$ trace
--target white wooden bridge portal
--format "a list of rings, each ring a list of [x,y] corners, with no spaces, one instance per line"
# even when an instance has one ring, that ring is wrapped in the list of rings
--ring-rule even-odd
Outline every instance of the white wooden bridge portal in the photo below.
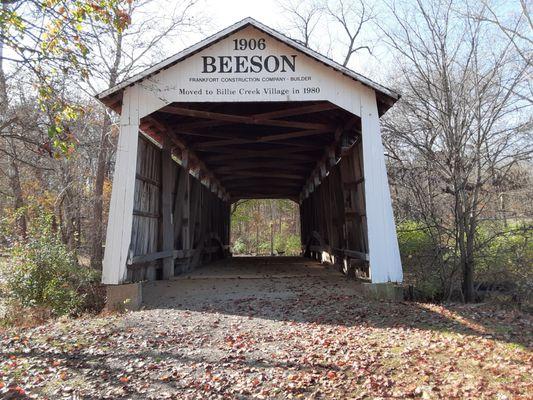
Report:
[[[252,19],[248,18],[177,54],[97,96],[103,103],[120,114],[120,129],[104,258],[103,283],[112,284],[170,278],[208,261],[229,256],[230,203],[242,198],[288,198],[300,203],[302,248],[304,255],[339,264],[367,264],[372,283],[401,282],[402,271],[385,165],[379,119],[399,98],[397,94],[309,49]]]

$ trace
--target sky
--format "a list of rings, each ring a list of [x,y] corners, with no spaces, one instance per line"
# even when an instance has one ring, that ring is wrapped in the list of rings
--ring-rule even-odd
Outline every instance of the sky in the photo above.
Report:
[[[198,41],[247,17],[251,17],[274,29],[287,34],[287,28],[290,24],[286,14],[281,9],[277,0],[199,0],[198,9],[205,13],[211,20],[211,26],[207,27],[202,34],[196,34],[188,37],[182,48]],[[348,67],[382,84],[386,84],[386,77],[391,73],[382,66],[390,63],[389,53],[382,41],[378,40],[375,29],[368,26],[363,32],[361,43],[373,41],[373,56],[363,49],[352,57]],[[329,41],[322,43],[318,41],[312,48],[330,57],[339,62],[340,55],[335,55],[329,47]],[[328,31],[318,28],[314,37],[318,39],[338,35],[340,31]],[[166,49],[167,57],[182,49]],[[333,40],[333,47],[342,49],[342,45]],[[289,35],[293,37],[297,34],[293,32]],[[327,26],[322,23],[318,26]],[[379,3],[374,0],[374,4]]]
[[[276,2],[271,0],[206,0],[206,9],[210,11],[217,25],[222,28],[247,17],[252,17],[270,26],[274,27],[279,21],[279,13],[277,10]]]

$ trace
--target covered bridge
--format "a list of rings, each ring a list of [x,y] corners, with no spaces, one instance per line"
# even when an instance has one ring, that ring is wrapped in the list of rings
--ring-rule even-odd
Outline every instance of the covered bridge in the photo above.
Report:
[[[402,271],[386,171],[379,119],[398,99],[398,94],[342,66],[251,18],[247,18],[102,93],[97,98],[120,115],[120,128],[104,257],[103,284],[113,284],[170,278],[211,260],[230,256],[230,205],[241,198],[289,198],[300,204],[302,253],[335,264],[368,266],[372,283],[401,282]]]

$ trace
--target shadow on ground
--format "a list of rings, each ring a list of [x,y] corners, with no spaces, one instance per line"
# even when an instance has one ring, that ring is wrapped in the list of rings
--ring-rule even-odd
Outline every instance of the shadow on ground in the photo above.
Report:
[[[368,325],[383,328],[387,327],[432,330],[443,332],[452,332],[487,338],[492,338],[530,348],[533,340],[531,329],[532,320],[523,314],[489,307],[480,304],[466,305],[459,304],[437,305],[408,302],[397,303],[373,301],[361,296],[360,282],[346,279],[335,267],[321,264],[315,261],[298,257],[237,257],[230,260],[215,262],[172,281],[149,282],[142,291],[146,309],[171,309],[217,313],[300,323],[327,324],[338,326]]]

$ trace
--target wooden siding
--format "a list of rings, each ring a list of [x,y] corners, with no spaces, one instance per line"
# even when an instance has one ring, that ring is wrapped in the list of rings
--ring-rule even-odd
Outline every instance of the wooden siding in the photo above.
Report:
[[[171,260],[171,276],[188,271],[206,262],[228,255],[230,206],[228,202],[222,200],[205,185],[174,161],[168,162],[169,152],[160,149],[142,136],[139,136],[134,197],[133,218],[127,276],[128,281],[154,280],[163,277],[162,263],[166,260]],[[166,215],[162,205],[163,196],[167,191],[170,193],[171,215]],[[163,178],[163,168],[171,168],[166,184]],[[170,220],[171,232],[165,231],[164,226]],[[168,241],[165,235],[171,235],[170,248],[165,248]]]

